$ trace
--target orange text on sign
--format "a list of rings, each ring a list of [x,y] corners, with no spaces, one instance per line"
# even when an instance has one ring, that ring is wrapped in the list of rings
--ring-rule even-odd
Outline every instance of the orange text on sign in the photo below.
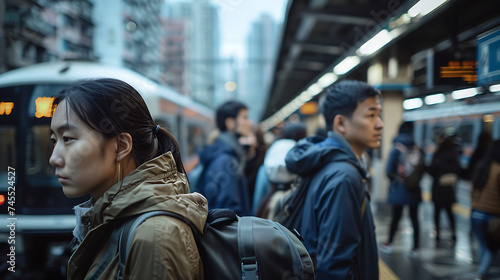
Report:
[[[0,102],[0,115],[10,115],[14,106],[14,103],[12,102]]]
[[[46,117],[52,117],[53,113],[53,110],[52,105],[55,98],[53,97],[39,97],[35,100],[36,104],[36,108],[35,117],[39,118]]]

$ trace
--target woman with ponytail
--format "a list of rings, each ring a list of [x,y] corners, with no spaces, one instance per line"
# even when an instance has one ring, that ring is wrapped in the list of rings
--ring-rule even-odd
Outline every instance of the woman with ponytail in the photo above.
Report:
[[[173,212],[186,218],[201,231],[204,225],[208,211],[206,199],[198,193],[189,194],[189,186],[181,159],[178,143],[170,133],[155,123],[141,95],[131,85],[116,79],[83,80],[59,93],[54,102],[54,112],[51,125],[51,140],[55,144],[49,163],[54,166],[64,193],[68,198],[91,194],[91,200],[75,207],[77,222],[74,232],[74,243],[78,245],[68,264],[68,279],[117,279],[118,255],[114,255],[107,266],[100,265],[109,246],[111,233],[121,221],[148,212],[160,210]],[[192,232],[187,224],[174,218],[165,216],[156,216],[148,219],[137,228],[133,237],[124,271],[126,279],[203,279],[203,268]]]

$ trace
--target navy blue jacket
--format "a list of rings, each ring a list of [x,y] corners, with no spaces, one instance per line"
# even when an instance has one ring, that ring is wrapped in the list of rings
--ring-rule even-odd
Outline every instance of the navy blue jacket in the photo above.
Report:
[[[301,225],[299,231],[304,239],[304,243],[310,254],[315,260],[316,270],[316,279],[378,279],[379,274],[378,265],[378,254],[375,236],[375,227],[368,197],[363,181],[367,179],[368,174],[357,159],[351,148],[345,139],[336,133],[330,132],[326,139],[311,137],[302,140],[287,154],[286,161],[288,170],[303,177],[313,175],[305,201]],[[362,204],[366,196],[366,207],[362,215]]]
[[[394,147],[391,151],[388,158],[386,166],[386,174],[390,181],[390,183],[387,201],[388,204],[399,205],[417,205],[421,200],[421,192],[420,188],[413,191],[410,191],[398,177],[398,169],[400,161],[402,155],[402,151],[398,148]],[[407,134],[400,134],[393,139],[394,146],[398,144],[405,145],[406,149],[412,149],[415,143],[411,135]]]
[[[243,216],[250,215],[250,206],[249,193],[247,187],[247,182],[244,173],[245,156],[234,135],[227,133],[222,133],[213,144],[205,148],[199,155],[201,164],[205,165],[201,181],[203,188],[202,193],[207,199],[209,209],[220,208],[229,208],[234,210],[238,215]]]

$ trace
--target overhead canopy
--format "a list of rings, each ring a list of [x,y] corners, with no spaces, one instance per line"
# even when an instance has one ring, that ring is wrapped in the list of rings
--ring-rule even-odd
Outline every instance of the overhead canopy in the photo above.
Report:
[[[355,1],[341,0],[290,0],[287,7],[286,21],[283,30],[280,48],[270,89],[269,100],[262,119],[269,118],[314,83],[324,74],[332,71],[334,67],[347,56],[356,56],[357,49],[382,29],[388,29],[404,20],[401,16],[418,2],[414,0],[359,0]],[[411,55],[439,44],[458,51],[475,40],[477,35],[500,25],[500,1],[496,0],[441,0],[446,2],[432,13],[418,20],[413,19],[400,30],[400,35],[372,55],[361,56],[361,62],[352,70],[344,75],[339,75],[340,79],[350,78],[366,80],[366,71],[370,61],[395,50],[399,59],[408,63]],[[423,0],[427,2],[439,2],[439,0]]]

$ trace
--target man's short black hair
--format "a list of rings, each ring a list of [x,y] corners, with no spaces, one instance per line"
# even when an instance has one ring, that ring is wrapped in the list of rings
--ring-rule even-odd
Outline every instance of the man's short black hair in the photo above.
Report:
[[[347,80],[336,83],[327,89],[321,108],[326,122],[327,130],[332,130],[333,126],[333,121],[336,115],[339,114],[351,119],[353,113],[357,107],[359,103],[364,102],[367,98],[372,97],[380,96],[381,92],[366,83],[352,80]]]
[[[218,129],[222,132],[227,131],[226,123],[225,122],[227,118],[232,118],[236,119],[239,112],[243,109],[247,109],[247,106],[241,102],[237,101],[229,101],[225,103],[221,105],[220,105],[216,112],[216,122]]]

